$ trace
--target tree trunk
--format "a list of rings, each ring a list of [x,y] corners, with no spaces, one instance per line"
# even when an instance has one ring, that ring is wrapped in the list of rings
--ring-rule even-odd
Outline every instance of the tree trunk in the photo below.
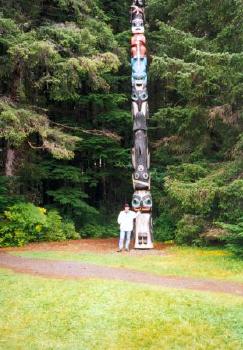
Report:
[[[5,164],[5,175],[8,176],[13,176],[14,174],[14,162],[16,157],[15,150],[9,147],[7,147],[6,161]]]

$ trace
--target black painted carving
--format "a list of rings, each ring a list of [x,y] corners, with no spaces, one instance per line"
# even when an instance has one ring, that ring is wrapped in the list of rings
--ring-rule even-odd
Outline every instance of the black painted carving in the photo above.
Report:
[[[148,147],[147,136],[146,131],[142,130],[138,130],[135,132],[134,139],[134,149],[133,154],[134,162],[133,160],[134,166],[134,171],[133,175],[134,189],[138,190],[142,190],[149,189],[150,183],[150,179],[148,171]]]
[[[141,7],[144,7],[145,5],[145,0],[133,0],[133,5]]]

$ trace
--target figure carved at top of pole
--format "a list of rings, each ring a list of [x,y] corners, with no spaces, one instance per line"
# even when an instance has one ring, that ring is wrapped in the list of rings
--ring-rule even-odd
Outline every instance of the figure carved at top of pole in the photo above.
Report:
[[[152,239],[152,198],[150,192],[150,176],[149,172],[150,164],[150,155],[148,149],[147,124],[146,120],[149,116],[147,82],[147,56],[146,39],[144,34],[145,30],[145,12],[144,14],[145,1],[141,0],[133,0],[131,8],[131,23],[132,27],[131,50],[131,57],[132,75],[131,79],[132,85],[132,107],[133,125],[134,145],[132,151],[132,163],[134,170],[132,178],[134,191],[132,202],[133,209],[142,213],[136,217],[135,234],[135,248],[153,248]]]
[[[145,0],[134,0],[132,1],[133,5],[134,6],[143,7],[144,9],[145,5]]]

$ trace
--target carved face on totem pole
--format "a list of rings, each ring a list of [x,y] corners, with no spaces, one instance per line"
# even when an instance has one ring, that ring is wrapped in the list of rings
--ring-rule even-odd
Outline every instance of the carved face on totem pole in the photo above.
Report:
[[[134,86],[135,81],[142,81],[146,86],[147,82],[147,70],[146,72],[147,64],[147,58],[145,57],[136,57],[131,59],[132,71],[132,83]]]
[[[144,7],[145,5],[145,0],[133,0],[133,5],[135,6]]]
[[[145,21],[144,8],[143,8],[136,6],[133,5],[131,8],[131,22],[135,19],[139,19],[139,18],[143,20],[143,22]]]
[[[132,29],[132,33],[135,34],[144,33],[145,29],[144,28],[144,23],[145,19],[144,14],[144,9],[137,6],[132,6],[131,11],[131,17]]]
[[[140,34],[141,35],[135,35],[134,38],[131,43],[132,44],[131,51],[132,56],[131,60],[132,70],[132,85],[139,84],[147,85],[147,74],[146,70],[147,66],[147,62],[146,51],[144,36]]]
[[[131,40],[131,57],[133,58],[138,57],[142,57],[142,58],[146,56],[146,40],[144,35],[142,34],[134,34]]]
[[[151,212],[152,208],[152,199],[151,195],[149,191],[143,190],[145,191],[135,191],[133,195],[132,202],[132,206],[135,211],[142,210],[140,211],[147,212]]]
[[[139,18],[134,18],[136,19],[132,20],[132,33],[135,34],[144,33],[145,29],[144,27],[144,23],[143,19]]]
[[[137,190],[149,189],[150,185],[150,177],[148,172],[149,166],[149,161],[148,144],[146,131],[142,130],[136,130],[134,136],[134,146],[132,150],[132,159],[134,170],[133,177],[133,181],[134,189]]]
[[[142,130],[146,131],[147,129],[146,117],[145,116],[142,112],[136,112],[138,113],[134,116],[133,114],[133,131]]]
[[[132,86],[147,86],[147,75],[146,73],[136,74],[136,73],[132,75],[132,80],[131,78],[132,84]]]
[[[134,85],[132,89],[132,110],[133,118],[135,118],[137,116],[138,112],[141,112],[145,118],[148,118],[149,111],[148,110],[148,95],[147,88],[142,85],[137,85],[139,86]]]

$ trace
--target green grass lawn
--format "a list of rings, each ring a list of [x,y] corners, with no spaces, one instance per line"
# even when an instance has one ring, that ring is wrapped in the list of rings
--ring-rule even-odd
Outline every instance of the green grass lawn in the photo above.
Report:
[[[174,247],[167,250],[169,255],[159,256],[154,255],[134,256],[127,254],[110,253],[102,254],[86,252],[75,253],[60,251],[48,251],[44,252],[36,251],[12,252],[12,254],[36,258],[43,258],[85,262],[93,263],[108,266],[129,268],[161,275],[182,276],[191,276],[191,277],[216,279],[240,282],[243,282],[243,261],[233,257],[225,250],[210,248],[204,248]]]
[[[181,350],[212,350],[239,350],[243,348],[243,298],[222,294],[174,290],[122,282],[95,280],[65,280],[49,279],[12,273],[7,270],[0,270],[0,350],[59,350],[93,350],[97,349],[118,350],[142,350],[146,349]]]

